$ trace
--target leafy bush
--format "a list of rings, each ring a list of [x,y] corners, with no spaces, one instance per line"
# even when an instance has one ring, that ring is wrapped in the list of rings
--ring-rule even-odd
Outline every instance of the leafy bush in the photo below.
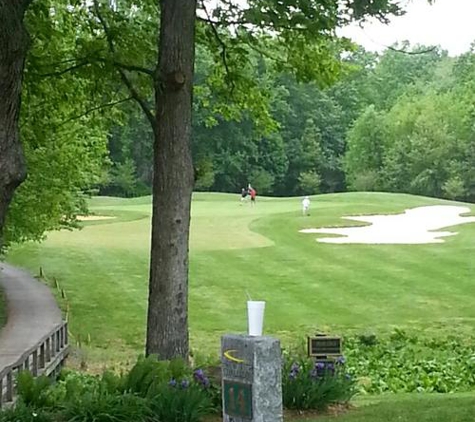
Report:
[[[345,339],[345,352],[347,359],[347,371],[358,380],[359,391],[363,393],[404,392],[432,392],[445,393],[469,391],[475,389],[475,344],[473,339],[450,337],[439,339],[420,337],[416,335],[410,335],[401,330],[395,330],[393,334],[374,338],[369,341],[367,336],[349,337]]]
[[[376,170],[368,170],[354,175],[353,181],[351,183],[351,189],[358,192],[367,191],[377,191],[379,188],[379,176]]]
[[[454,200],[459,200],[464,199],[467,193],[464,182],[460,177],[456,176],[452,177],[445,182],[443,186],[443,190],[445,197]]]
[[[21,371],[17,378],[17,393],[22,402],[27,406],[36,409],[50,407],[52,403],[49,393],[49,389],[51,382],[49,378],[45,376],[41,376],[37,378],[33,377],[29,371]]]
[[[157,385],[155,391],[156,395],[151,401],[151,407],[153,415],[161,422],[198,422],[203,416],[211,414],[213,410],[211,400],[204,390],[197,383],[191,383],[185,379],[178,381],[172,379],[166,384]]]
[[[54,422],[55,420],[51,414],[43,410],[33,409],[20,401],[20,402],[15,405],[15,407],[0,411],[0,422]]]
[[[252,186],[256,189],[259,195],[264,195],[271,194],[273,190],[273,186],[275,181],[275,179],[273,175],[267,171],[262,169],[251,171],[249,178],[252,182]]]
[[[132,394],[111,394],[104,391],[89,391],[80,396],[76,396],[74,400],[66,401],[63,406],[62,413],[65,421],[72,422],[127,422],[131,421],[138,422],[146,422],[150,420],[151,414],[147,400]]]
[[[286,409],[307,410],[313,410],[311,409],[323,410],[332,404],[345,403],[349,401],[356,393],[354,380],[344,371],[344,359],[340,359],[335,362],[314,362],[313,359],[300,357],[296,359],[291,356],[287,356],[284,361],[282,379],[283,377],[283,404]]]
[[[306,171],[308,172],[303,172],[299,174],[298,181],[298,185],[301,193],[310,195],[319,193],[322,181],[320,175],[314,171]]]

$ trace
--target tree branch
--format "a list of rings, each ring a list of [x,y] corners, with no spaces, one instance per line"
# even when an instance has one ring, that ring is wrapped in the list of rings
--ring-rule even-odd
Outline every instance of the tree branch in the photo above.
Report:
[[[90,62],[88,61],[84,61],[76,64],[67,68],[57,71],[46,73],[42,73],[36,74],[41,77],[45,77],[60,76],[66,73],[73,71],[82,67],[90,64]]]
[[[147,103],[139,94],[123,68],[116,66],[117,71],[118,71],[122,81],[126,86],[130,93],[132,98],[138,103],[151,125],[154,132],[158,131],[156,122],[155,117],[151,111]],[[116,54],[116,50],[113,42],[113,38],[110,32],[109,28],[100,11],[99,5],[97,0],[94,0],[94,8],[105,34],[109,49],[112,54]]]
[[[74,65],[64,69],[52,72],[46,73],[36,74],[41,77],[45,77],[60,76],[66,73],[70,72],[87,65],[92,64],[95,62],[110,63],[119,68],[130,71],[134,71],[146,74],[146,75],[154,77],[154,71],[150,69],[135,65],[131,65],[119,62],[115,60],[110,61],[105,58],[85,58],[81,59],[72,59],[68,62],[72,62],[78,60],[82,60]]]
[[[402,49],[398,49],[394,47],[390,46],[386,46],[386,48],[392,51],[405,54],[408,55],[420,55],[429,53],[434,51],[438,48],[436,47],[431,47],[427,49],[419,51],[409,51]]]
[[[117,101],[116,101],[99,105],[87,110],[79,115],[73,116],[67,119],[60,123],[57,127],[60,127],[74,120],[81,119],[79,118],[84,117],[91,113],[95,111],[101,110],[101,109],[113,107],[119,104],[132,100],[133,98],[134,97],[130,96]]]
[[[373,42],[380,45],[389,50],[400,53],[410,55],[419,55],[429,53],[434,51],[438,48],[436,47],[431,47],[427,49],[420,51],[409,51],[402,49],[398,49],[398,48],[379,43],[371,38],[365,31],[362,21],[358,25],[362,31],[365,32],[366,36]]]
[[[112,62],[115,66],[125,70],[131,71],[135,71],[141,73],[143,73],[154,78],[155,78],[155,74],[154,70],[147,68],[139,66],[122,63],[114,60]]]
[[[235,88],[235,85],[232,79],[231,74],[227,61],[227,56],[226,51],[227,47],[223,40],[222,40],[216,27],[212,20],[208,10],[203,0],[201,0],[202,7],[207,17],[207,20],[210,25],[216,40],[221,47],[221,56],[229,82],[231,86],[231,89],[230,93],[232,94]]]

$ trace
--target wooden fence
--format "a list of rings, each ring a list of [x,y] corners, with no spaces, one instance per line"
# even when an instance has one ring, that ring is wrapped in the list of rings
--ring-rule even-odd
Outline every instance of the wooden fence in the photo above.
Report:
[[[38,341],[35,346],[25,352],[11,365],[4,368],[0,368],[0,407],[11,404],[15,401],[16,389],[16,378],[19,373],[24,370],[30,371],[34,377],[43,375],[48,376],[55,376],[61,368],[67,356],[69,351],[67,322],[62,322],[47,335]]]

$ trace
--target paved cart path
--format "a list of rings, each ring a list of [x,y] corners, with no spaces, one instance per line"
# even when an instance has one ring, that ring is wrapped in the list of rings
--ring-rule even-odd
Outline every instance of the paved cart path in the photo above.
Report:
[[[0,288],[4,293],[7,309],[7,323],[0,331],[0,370],[12,364],[26,351],[32,347],[43,337],[47,335],[58,325],[62,322],[61,312],[53,296],[48,287],[33,277],[28,272],[16,268],[4,263],[0,263]]]

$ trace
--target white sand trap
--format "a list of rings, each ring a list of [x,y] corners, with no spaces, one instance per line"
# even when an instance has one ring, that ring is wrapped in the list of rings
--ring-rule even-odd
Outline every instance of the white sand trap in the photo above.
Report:
[[[337,228],[303,229],[300,233],[318,233],[345,236],[339,237],[318,238],[317,242],[345,244],[415,244],[444,243],[443,237],[452,236],[458,233],[445,231],[436,232],[440,229],[458,225],[475,222],[475,217],[462,217],[461,215],[471,211],[468,207],[452,206],[443,206],[425,206],[406,210],[403,214],[342,217],[345,219],[370,223],[368,226]]]
[[[103,216],[95,215],[91,215],[89,216],[77,216],[77,220],[80,221],[96,221],[105,220],[114,219],[117,217],[111,216]]]

